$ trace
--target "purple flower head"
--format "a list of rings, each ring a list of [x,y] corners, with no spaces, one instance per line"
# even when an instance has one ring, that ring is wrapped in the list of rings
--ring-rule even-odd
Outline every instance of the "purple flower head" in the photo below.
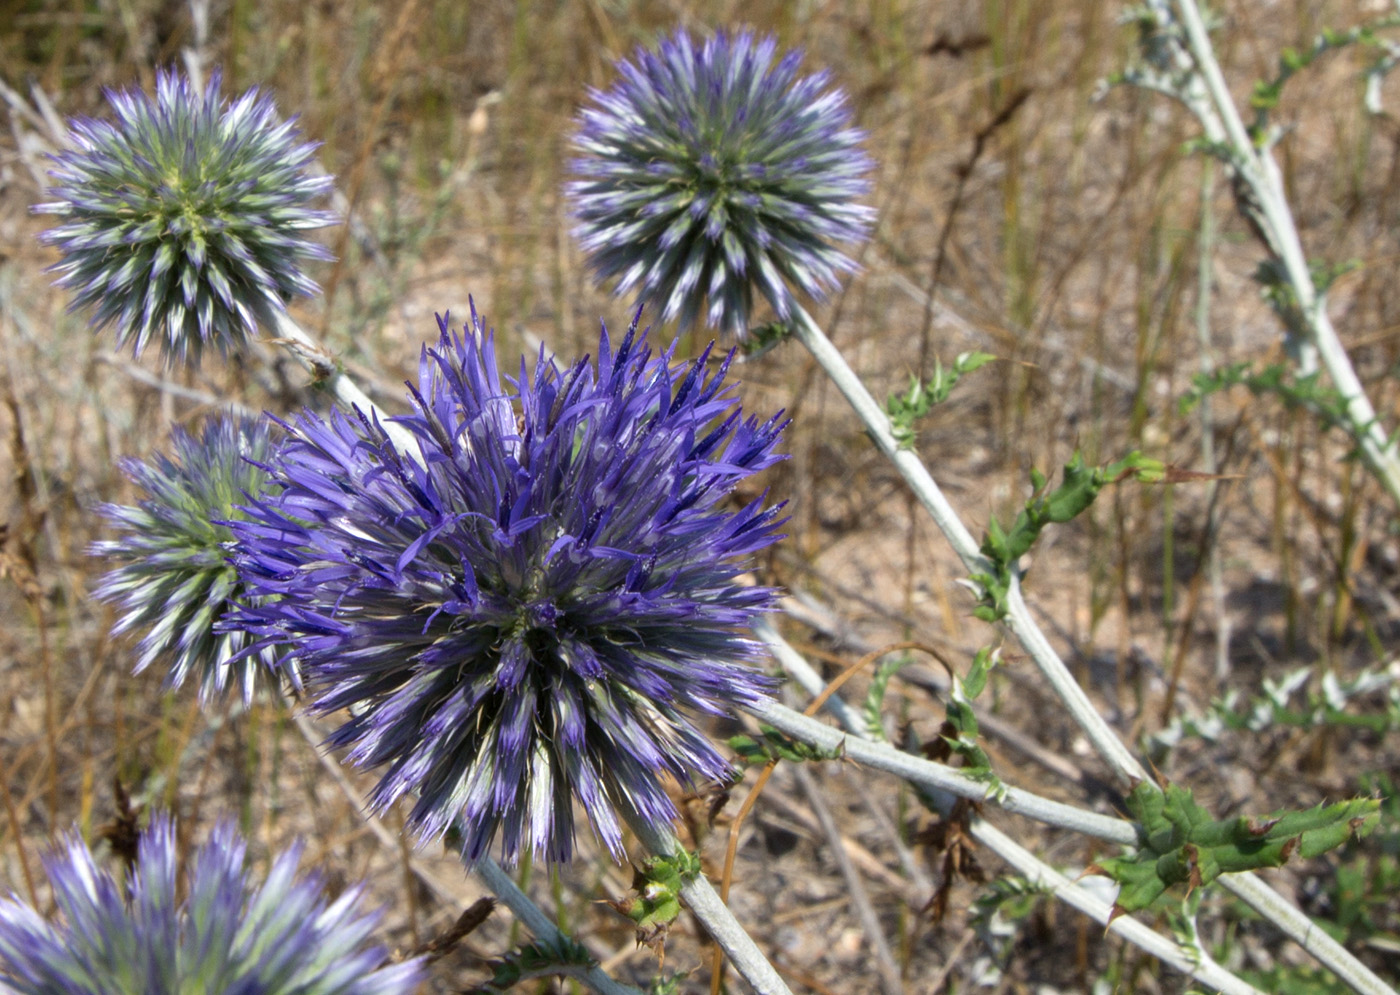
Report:
[[[755,285],[784,322],[791,317],[795,303],[788,284],[817,299],[838,284],[839,274],[855,269],[855,263],[830,243],[864,241],[875,214],[857,201],[868,192],[872,160],[860,149],[863,133],[853,128],[845,93],[831,86],[828,73],[799,77],[800,51],[775,62],[776,40],[721,33],[698,47],[682,29],[652,52],[639,49],[633,60],[618,63],[620,78],[609,91],[589,90],[593,105],[580,112],[572,168],[576,179],[565,186],[577,224],[574,230],[600,281],[617,277],[616,294],[633,292],[662,309],[662,319],[690,327],[698,320],[742,338],[748,333]]]
[[[61,919],[53,924],[16,897],[0,901],[0,991],[17,995],[362,995],[400,995],[412,991],[423,975],[420,960],[385,966],[386,950],[366,942],[381,917],[358,912],[362,889],[354,888],[328,903],[320,876],[296,877],[300,846],[279,854],[262,884],[252,879],[245,866],[246,845],[229,824],[221,825],[193,856],[182,881],[174,823],[159,815],[140,839],[137,864],[129,878],[99,866],[84,841],[74,834],[45,864]]]
[[[94,543],[90,552],[121,563],[107,574],[93,594],[117,607],[119,616],[113,632],[142,631],[136,673],[162,659],[169,663],[168,685],[176,688],[193,679],[199,681],[201,701],[211,701],[236,683],[246,704],[251,701],[258,679],[278,660],[275,648],[268,646],[245,652],[254,640],[240,630],[215,631],[216,623],[245,596],[244,586],[227,558],[232,535],[225,521],[239,516],[238,506],[268,487],[268,473],[260,466],[276,449],[267,423],[225,416],[212,418],[197,437],[176,426],[171,435],[173,458],[157,453],[150,462],[123,460],[123,472],[144,495],[136,506],[104,505],[100,510],[118,530],[115,538]],[[298,679],[294,666],[287,668],[292,681]]]
[[[333,178],[309,174],[316,145],[302,142],[292,122],[279,122],[273,102],[253,88],[229,105],[217,95],[221,77],[215,72],[204,95],[172,70],[158,73],[155,100],[138,90],[108,91],[116,122],[76,119],[68,122],[75,147],[52,157],[55,201],[35,206],[35,212],[58,215],[64,221],[39,237],[62,252],[57,283],[74,293],[71,309],[90,308],[96,329],[115,324],[118,349],[129,345],[135,356],[157,341],[167,365],[197,365],[207,345],[224,354],[242,347],[260,324],[271,326],[294,295],[312,295],[319,288],[301,269],[305,261],[331,258],[323,247],[302,237],[304,231],[335,223],[334,216],[307,206],[330,188]]]
[[[396,419],[418,442],[413,455],[396,450],[381,426],[362,417],[301,415],[271,466],[281,489],[235,526],[240,572],[261,598],[236,624],[293,646],[318,711],[350,710],[330,741],[358,765],[384,769],[371,799],[379,810],[415,793],[409,824],[422,839],[456,829],[468,860],[486,855],[499,835],[502,859],[512,864],[528,849],[554,862],[570,859],[574,839],[573,800],[579,800],[597,836],[618,853],[622,834],[615,812],[659,824],[676,816],[664,783],[726,777],[729,767],[684,712],[718,713],[767,694],[772,681],[747,665],[759,652],[744,626],[773,603],[774,591],[737,582],[751,554],[777,540],[780,510],[757,501],[725,507],[738,482],[781,459],[772,451],[785,422],[742,418],[723,363],[707,375],[708,354],[690,365],[651,355],[634,323],[615,351],[604,329],[597,356],[562,370],[542,352],[531,374],[522,359],[518,380],[498,374],[493,343],[474,311],[459,337],[442,317],[440,343],[423,353],[412,415]]]

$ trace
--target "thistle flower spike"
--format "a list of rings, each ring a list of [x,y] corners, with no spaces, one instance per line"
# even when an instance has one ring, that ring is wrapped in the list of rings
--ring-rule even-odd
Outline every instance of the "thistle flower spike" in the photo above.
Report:
[[[193,856],[182,881],[174,823],[160,814],[139,839],[137,864],[128,878],[100,866],[88,846],[76,834],[44,861],[61,919],[52,923],[16,897],[0,901],[0,991],[12,995],[204,995],[215,992],[266,995],[400,995],[413,991],[424,975],[420,959],[386,965],[387,950],[367,942],[381,915],[358,912],[364,890],[353,887],[331,903],[324,896],[324,880],[315,873],[298,878],[299,844],[277,856],[265,880],[256,881],[246,868],[246,845],[230,824],[222,824]]]
[[[423,840],[456,830],[468,861],[498,849],[508,864],[528,850],[553,862],[572,857],[576,799],[601,841],[620,854],[619,814],[663,825],[676,816],[665,782],[725,778],[730,768],[685,712],[720,713],[767,695],[773,682],[750,665],[760,653],[744,626],[773,603],[775,591],[738,582],[750,556],[776,540],[781,511],[759,499],[727,508],[736,484],[781,459],[773,450],[785,422],[741,417],[725,362],[707,373],[708,353],[690,365],[650,354],[634,323],[618,345],[602,330],[597,356],[561,369],[541,351],[531,374],[522,358],[518,379],[498,373],[494,343],[475,311],[460,335],[442,318],[437,346],[423,351],[411,415],[394,420],[417,439],[413,459],[396,449],[379,422],[342,415],[300,415],[271,465],[276,485],[234,525],[239,570],[257,599],[232,623],[295,649],[316,710],[346,715],[329,741],[357,765],[384,770],[371,798],[378,809],[415,794],[408,825]]]
[[[68,122],[74,147],[52,156],[53,201],[32,208],[64,219],[39,240],[61,251],[56,284],[73,292],[70,310],[90,309],[96,330],[115,325],[117,346],[138,355],[150,345],[159,344],[166,366],[196,365],[210,345],[224,355],[242,348],[260,324],[270,325],[293,296],[315,294],[319,288],[302,270],[306,261],[330,259],[327,249],[304,238],[302,232],[335,223],[335,216],[309,207],[334,181],[308,172],[317,145],[301,142],[293,122],[280,122],[272,101],[253,88],[229,105],[219,97],[220,74],[216,71],[203,95],[175,71],[159,71],[154,100],[138,90],[106,91],[115,122],[79,118]]]
[[[875,213],[857,201],[868,192],[872,160],[860,149],[864,134],[853,127],[847,99],[825,72],[799,77],[800,51],[776,60],[776,41],[746,32],[718,35],[698,45],[682,29],[652,52],[644,50],[618,64],[619,79],[608,91],[589,90],[592,103],[578,115],[572,179],[565,188],[576,223],[574,231],[600,282],[615,278],[617,295],[634,293],[661,308],[661,318],[687,329],[699,320],[743,339],[748,332],[755,286],[782,320],[791,318],[794,302],[790,285],[819,300],[856,264],[831,243],[858,243],[866,238]]]
[[[105,576],[93,594],[117,607],[119,616],[113,632],[142,631],[135,670],[138,674],[160,660],[169,661],[168,686],[180,687],[187,681],[198,681],[201,701],[212,702],[236,683],[247,705],[259,681],[277,661],[278,653],[270,646],[252,648],[254,640],[234,628],[216,633],[215,626],[231,607],[245,597],[244,585],[226,558],[232,535],[225,521],[239,516],[238,506],[266,490],[270,477],[262,465],[276,449],[267,423],[221,415],[210,420],[198,436],[177,427],[171,433],[172,456],[156,454],[148,461],[127,459],[121,469],[143,495],[136,505],[104,505],[100,510],[117,529],[116,537],[94,543],[90,553],[120,562]],[[298,681],[294,663],[283,668],[294,683]]]

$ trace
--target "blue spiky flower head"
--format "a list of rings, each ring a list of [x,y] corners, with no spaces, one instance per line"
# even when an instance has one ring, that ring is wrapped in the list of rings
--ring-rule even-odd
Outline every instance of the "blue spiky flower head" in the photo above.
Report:
[[[328,903],[320,876],[296,877],[300,846],[281,852],[260,884],[245,867],[246,845],[229,824],[221,825],[194,855],[181,881],[175,826],[168,817],[158,815],[140,839],[136,866],[128,877],[99,865],[89,847],[76,835],[44,862],[61,919],[52,923],[19,899],[0,900],[0,992],[14,995],[400,995],[411,992],[422,976],[421,960],[385,965],[387,950],[367,941],[381,916],[360,913],[361,888],[352,888]]]
[[[262,324],[269,327],[293,296],[314,294],[318,286],[302,271],[306,261],[330,258],[325,248],[304,238],[303,232],[334,223],[334,216],[308,206],[332,185],[332,178],[308,173],[316,145],[302,142],[292,122],[280,122],[272,101],[253,88],[229,105],[218,96],[220,77],[216,71],[203,95],[174,70],[159,72],[154,100],[139,90],[107,91],[116,121],[77,119],[69,123],[75,147],[52,157],[55,201],[35,206],[35,212],[58,215],[64,221],[39,237],[62,252],[57,284],[73,292],[72,309],[89,308],[97,330],[115,324],[118,347],[140,352],[158,342],[167,365],[198,364],[206,346],[223,354],[240,349]]]
[[[573,853],[573,800],[580,802],[597,836],[618,854],[622,835],[617,814],[663,825],[676,814],[664,787],[668,776],[685,783],[728,775],[728,765],[684,713],[717,713],[764,696],[772,682],[747,664],[758,651],[744,627],[775,598],[772,590],[737,582],[751,554],[775,541],[780,512],[758,500],[726,508],[737,483],[779,459],[773,450],[784,422],[742,418],[723,362],[707,374],[707,355],[689,365],[650,355],[634,323],[615,350],[604,329],[596,356],[562,370],[542,352],[531,374],[522,358],[518,380],[498,374],[493,341],[474,312],[460,337],[440,318],[441,341],[422,355],[412,414],[395,420],[417,440],[412,455],[396,449],[381,425],[363,418],[300,416],[272,464],[278,487],[235,526],[240,571],[261,600],[236,623],[295,648],[316,710],[350,710],[330,741],[358,765],[384,769],[371,798],[378,809],[414,793],[408,825],[424,840],[456,828],[469,861],[490,852],[498,836],[502,859],[513,864],[525,850],[561,862]]]
[[[225,522],[240,515],[238,507],[267,488],[270,476],[260,465],[272,456],[275,445],[267,422],[224,415],[211,418],[197,436],[177,427],[171,432],[172,455],[156,454],[148,461],[124,459],[122,470],[143,495],[136,505],[105,505],[101,510],[118,531],[115,537],[94,543],[91,553],[113,559],[120,564],[106,574],[94,594],[119,609],[114,633],[141,632],[136,673],[161,660],[169,665],[167,684],[177,688],[189,680],[199,683],[201,701],[210,701],[237,684],[246,703],[251,701],[258,680],[278,658],[270,645],[245,653],[254,640],[239,630],[215,632],[215,625],[246,593],[235,569],[226,559],[232,535]],[[286,670],[296,680],[294,665]]]
[[[681,29],[654,52],[639,49],[633,60],[618,63],[620,79],[609,91],[590,90],[592,104],[579,114],[572,168],[576,178],[565,187],[577,223],[574,232],[600,281],[617,277],[616,294],[636,294],[662,310],[662,319],[688,328],[703,316],[708,325],[744,337],[748,331],[755,285],[785,322],[795,306],[789,284],[818,299],[856,264],[831,244],[864,240],[874,212],[857,202],[868,190],[871,159],[860,149],[863,133],[853,128],[845,93],[831,87],[827,72],[799,77],[800,52],[790,52],[777,62],[775,39],[722,33],[698,45]]]

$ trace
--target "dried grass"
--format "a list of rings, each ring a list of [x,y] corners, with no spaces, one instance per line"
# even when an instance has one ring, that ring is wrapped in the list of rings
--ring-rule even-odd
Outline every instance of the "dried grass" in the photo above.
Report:
[[[394,400],[440,310],[464,314],[470,293],[511,350],[543,342],[567,357],[588,346],[600,316],[618,325],[628,308],[589,286],[558,196],[572,114],[586,86],[607,83],[610,61],[679,21],[696,28],[743,22],[778,33],[849,87],[877,159],[878,235],[862,254],[864,270],[822,317],[879,396],[937,357],[979,347],[1003,360],[969,379],[921,431],[918,447],[972,523],[1008,516],[1027,493],[1029,468],[1053,469],[1077,446],[1104,460],[1136,447],[1188,468],[1199,460],[1201,425],[1175,408],[1199,362],[1192,323],[1200,161],[1183,153],[1188,123],[1160,98],[1116,89],[1094,103],[1098,80],[1125,64],[1131,39],[1101,4],[1000,0],[970,7],[885,0],[870,5],[477,2],[259,4],[234,0],[215,9],[210,42],[232,90],[263,84],[315,139],[358,220],[330,235],[341,261],[321,274],[329,294],[298,309],[378,396]],[[131,497],[112,460],[160,446],[170,424],[196,421],[219,396],[279,412],[323,401],[272,351],[160,385],[156,366],[112,357],[40,272],[51,259],[35,242],[34,123],[15,116],[0,149],[0,677],[0,883],[44,896],[37,856],[71,823],[92,836],[117,815],[115,777],[141,802],[175,805],[192,837],[232,812],[265,852],[298,834],[342,882],[370,876],[402,950],[444,932],[482,891],[449,856],[383,844],[283,710],[268,702],[235,716],[161,693],[158,675],[130,676],[130,646],[108,640],[109,613],[84,594],[102,568],[83,552],[101,529],[96,505]],[[1397,547],[1386,502],[1338,439],[1278,404],[1230,394],[1216,400],[1215,441],[1222,460],[1217,532],[1206,535],[1204,487],[1146,488],[1122,488],[1037,548],[1029,593],[1101,705],[1126,735],[1159,729],[1171,666],[1180,660],[1178,708],[1306,663],[1344,676],[1385,657],[1397,634]],[[956,582],[960,570],[841,404],[796,348],[744,367],[747,406],[793,411],[792,458],[766,482],[792,501],[792,534],[764,569],[822,607],[823,630],[788,621],[789,634],[838,671],[872,646],[906,638],[937,644],[957,666],[990,636]],[[1334,291],[1332,309],[1381,410],[1394,413],[1400,299],[1394,291],[1400,128],[1361,115],[1354,59],[1342,53],[1298,85],[1282,155],[1305,243],[1315,255],[1362,262]],[[876,987],[871,951],[822,827],[791,771],[780,766],[741,835],[732,906],[794,982],[820,992],[863,993]],[[955,882],[948,917],[933,923],[921,907],[946,865],[917,835],[930,819],[896,783],[831,767],[813,770],[912,993],[960,976],[981,952],[966,930],[974,883]],[[145,82],[188,41],[187,12],[173,0],[105,0],[97,5],[31,1],[0,8],[0,79],[22,94],[35,84],[62,114],[102,112],[101,86]],[[1219,812],[1260,811],[1356,793],[1359,772],[1400,767],[1395,739],[1318,732],[1244,737],[1181,749],[1164,774],[1190,782]],[[1063,910],[1046,906],[1022,926],[1007,986],[1079,990],[1109,971],[1126,991],[1179,990],[1181,982]],[[631,873],[589,849],[553,880],[537,869],[529,887],[621,977],[645,982],[655,961],[599,898],[625,894]],[[1029,737],[1029,746],[989,740],[999,770],[1043,792],[1113,804],[1034,763],[1037,750],[1102,775],[1029,671],[1012,660],[995,688],[995,717]],[[1212,204],[1223,227],[1211,321],[1220,363],[1275,355],[1280,332],[1249,279],[1259,252],[1220,191]],[[1220,53],[1240,94],[1280,47],[1362,16],[1351,4],[1232,5]],[[501,912],[433,967],[435,992],[470,985],[517,934]],[[942,717],[932,673],[913,668],[892,688],[889,713],[914,737],[934,736]],[[683,916],[666,942],[667,969],[697,969],[682,990],[706,991],[708,958],[698,925]],[[1094,856],[1086,843],[1014,827],[1057,863],[1082,865]],[[733,801],[709,831],[702,799],[690,811],[716,879]],[[1215,548],[1231,595],[1217,606],[1201,584],[1203,555]],[[1234,633],[1226,684],[1214,678],[1214,633],[1224,611]],[[1304,902],[1328,866],[1321,860],[1277,877]],[[1244,928],[1251,957],[1272,957],[1275,939]]]

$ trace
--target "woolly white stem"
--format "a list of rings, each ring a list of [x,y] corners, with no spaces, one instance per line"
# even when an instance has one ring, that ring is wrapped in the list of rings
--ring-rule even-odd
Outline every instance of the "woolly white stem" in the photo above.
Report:
[[[1176,969],[1220,991],[1238,995],[1257,995],[1257,990],[1207,958],[1197,961],[1197,954],[1162,936],[1129,916],[1121,916],[1110,923],[1111,906],[1049,866],[974,813],[969,820],[969,830],[974,839],[1006,861],[1035,885],[1052,893],[1055,897],[1103,924],[1109,924],[1108,929]],[[817,671],[770,627],[766,625],[759,633],[791,676],[815,698],[826,686]],[[868,734],[859,716],[848,707],[832,709],[842,716],[842,723],[854,740],[846,739],[848,755],[854,757],[865,746],[880,745],[868,741]],[[1104,820],[1096,825],[1104,831],[1090,834],[1132,845],[1136,839],[1135,829],[1121,820],[1093,817]],[[913,783],[926,783],[907,777]],[[839,700],[834,695],[828,702]]]
[[[1397,995],[1396,990],[1359,961],[1339,943],[1254,873],[1226,874],[1217,879],[1221,885],[1252,908],[1266,921],[1271,923],[1355,991],[1364,995]]]
[[[1112,906],[1040,860],[980,817],[974,815],[970,820],[970,832],[973,838],[1003,859],[1034,884],[1052,893],[1055,897],[1107,927],[1108,931],[1116,934],[1180,972],[1196,979],[1213,990],[1233,995],[1264,995],[1260,991],[1215,962],[1203,951],[1188,950],[1126,914],[1111,920]]]
[[[747,711],[756,718],[791,737],[826,750],[841,750],[846,757],[866,766],[887,772],[926,789],[976,801],[987,800],[993,791],[989,785],[966,776],[953,768],[917,757],[885,744],[851,737],[848,733],[779,704],[765,703],[748,707]],[[1137,846],[1138,838],[1134,825],[1118,818],[1102,815],[1040,797],[1009,785],[999,805],[1007,811],[1048,825],[1066,829],[1127,846]]]
[[[681,885],[681,895],[690,911],[698,918],[738,971],[760,995],[793,995],[787,985],[722,900],[703,873]],[[684,849],[669,831],[640,819],[631,819],[629,824],[647,850],[658,856],[673,857]]]
[[[1400,453],[1386,435],[1325,309],[1325,300],[1318,295],[1284,191],[1281,175],[1268,147],[1255,147],[1222,74],[1195,0],[1174,0],[1193,63],[1228,140],[1235,171],[1255,196],[1273,250],[1278,254],[1297,302],[1307,340],[1342,398],[1350,434],[1355,438],[1364,461],[1395,502],[1400,503]],[[1170,18],[1170,13],[1160,0],[1153,7]]]
[[[277,315],[275,331],[278,340],[347,409],[357,408],[368,418],[377,419],[400,452],[421,462],[418,444],[413,434],[394,422],[389,421],[386,413],[366,395],[350,376],[339,369],[332,354],[284,312]]]
[[[899,449],[890,430],[889,421],[842,356],[805,310],[798,308],[792,330],[847,399],[878,446],[895,465],[969,570],[974,573],[987,572],[990,566],[916,453]],[[1130,782],[1151,781],[1143,768],[1088,699],[1029,612],[1014,577],[1007,598],[1006,622],[1053,688],[1069,713],[1116,775]],[[1394,991],[1290,904],[1250,872],[1222,876],[1219,881],[1355,989],[1367,995],[1395,995]],[[767,706],[766,721],[790,734],[830,748],[836,745],[829,736],[836,731],[820,724],[798,733],[812,719],[792,713],[804,722],[779,715],[777,706]],[[856,756],[867,744],[848,743],[846,749],[854,758],[874,765],[878,753]],[[1030,802],[1031,797],[1018,792],[1014,803],[1010,792],[1003,807]],[[1086,819],[1103,819],[1067,806],[1061,807]],[[1088,828],[1078,830],[1098,835]]]
[[[565,937],[554,923],[517,885],[493,859],[486,857],[476,862],[472,868],[487,886],[538,939],[557,945]],[[639,989],[616,981],[596,965],[585,967],[570,966],[568,974],[603,995],[643,995]]]
[[[971,574],[991,572],[992,566],[979,551],[978,545],[915,452],[899,447],[890,429],[889,417],[871,396],[853,370],[807,312],[798,307],[792,330],[851,404],[877,446],[890,458]],[[1118,775],[1130,781],[1145,780],[1148,775],[1088,699],[1031,616],[1020,593],[1019,584],[1013,576],[1008,594],[1006,624],[1020,641],[1086,736]]]

